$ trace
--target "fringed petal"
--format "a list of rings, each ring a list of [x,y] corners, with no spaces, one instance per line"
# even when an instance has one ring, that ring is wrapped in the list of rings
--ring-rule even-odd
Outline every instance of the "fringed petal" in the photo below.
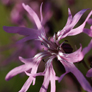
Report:
[[[35,79],[35,77],[34,79],[31,75],[24,84],[20,91],[18,92],[27,92],[27,91],[31,84]]]
[[[25,5],[24,3],[22,4],[24,8],[29,14],[33,19],[34,20],[36,25],[38,29],[41,29],[42,27],[41,22],[39,18],[36,13],[32,10],[32,8],[27,5]]]
[[[27,65],[27,67],[24,63],[24,65],[19,66],[13,69],[6,75],[5,80],[8,80],[6,81],[10,80],[10,79],[18,74],[19,74],[30,69],[30,66]]]

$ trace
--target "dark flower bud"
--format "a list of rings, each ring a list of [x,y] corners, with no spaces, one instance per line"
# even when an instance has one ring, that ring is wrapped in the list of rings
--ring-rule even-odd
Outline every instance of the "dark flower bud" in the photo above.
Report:
[[[66,43],[63,43],[61,47],[64,51],[66,53],[72,53],[73,51],[73,49],[70,44]]]

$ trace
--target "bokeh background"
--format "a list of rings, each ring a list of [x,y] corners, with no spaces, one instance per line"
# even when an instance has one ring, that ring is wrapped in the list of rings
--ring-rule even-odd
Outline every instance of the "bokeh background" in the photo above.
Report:
[[[90,8],[82,17],[76,26],[76,27],[80,25],[85,19],[92,8],[92,0],[0,0],[0,92],[18,92],[21,88],[27,79],[28,77],[23,73],[19,75],[16,76],[9,81],[5,81],[5,77],[8,72],[15,67],[20,65],[22,64],[18,58],[18,56],[22,56],[25,58],[31,57],[34,56],[35,53],[39,52],[39,50],[34,48],[33,42],[32,41],[22,44],[17,45],[15,44],[18,40],[22,38],[23,36],[16,34],[11,34],[7,33],[3,30],[3,26],[25,26],[30,28],[35,26],[32,20],[27,13],[23,8],[21,5],[23,2],[31,6],[36,12],[39,16],[39,8],[41,3],[43,2],[43,14],[45,19],[44,26],[45,26],[48,37],[52,36],[54,33],[62,29],[64,26],[66,22],[68,15],[68,8],[70,8],[73,15],[79,11],[83,9]],[[60,83],[56,82],[56,92],[87,92],[83,90],[78,82],[74,76],[70,73],[66,75]],[[89,37],[85,34],[81,33],[81,34],[71,37],[67,37],[60,42],[63,42],[64,40],[68,40],[68,44],[69,44],[72,46],[73,50],[74,51],[79,48],[80,44],[81,43],[83,47],[87,46],[91,39],[90,37]],[[82,62],[78,63],[75,64],[78,69],[83,73],[85,77],[87,70],[91,68],[92,52],[92,50],[89,50],[91,51],[87,54]],[[41,86],[43,81],[43,77],[37,77],[36,84],[33,86],[32,84],[27,92],[39,92],[39,90]],[[60,76],[63,72],[64,74],[64,69],[62,65],[55,61],[54,63],[54,67],[57,75]],[[41,66],[41,64],[38,71],[42,71],[44,67],[42,66],[46,64],[42,62],[43,65]],[[92,86],[92,80],[91,78],[87,78],[87,79],[90,83]],[[86,27],[88,28],[91,26],[87,24]],[[50,85],[48,91],[49,92],[50,92]],[[76,49],[75,47],[76,45]]]

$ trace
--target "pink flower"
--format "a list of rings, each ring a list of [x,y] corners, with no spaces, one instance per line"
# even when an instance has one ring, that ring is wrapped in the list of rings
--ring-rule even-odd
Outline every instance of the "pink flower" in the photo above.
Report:
[[[33,86],[35,83],[36,76],[44,76],[44,80],[42,86],[40,90],[40,92],[46,92],[50,81],[51,83],[51,92],[55,92],[56,88],[55,83],[56,80],[61,81],[64,76],[68,73],[71,72],[76,77],[80,84],[87,92],[91,92],[92,90],[92,88],[81,72],[77,69],[73,63],[75,63],[81,61],[84,57],[87,52],[91,49],[92,45],[92,40],[89,44],[89,45],[82,50],[82,46],[76,51],[72,53],[65,53],[64,49],[62,47],[63,43],[59,44],[59,41],[63,38],[68,37],[66,36],[71,36],[76,35],[84,31],[84,28],[87,21],[91,15],[91,11],[83,23],[79,27],[75,28],[74,27],[80,19],[83,14],[87,9],[84,9],[80,11],[76,14],[75,14],[73,18],[72,17],[70,10],[71,9],[68,9],[69,15],[67,22],[64,28],[61,30],[56,34],[54,34],[53,38],[49,40],[48,39],[46,36],[45,30],[42,24],[42,21],[44,21],[42,14],[42,3],[40,9],[40,14],[41,20],[34,11],[27,5],[23,4],[24,9],[26,10],[33,19],[37,27],[37,29],[33,29],[22,27],[4,27],[4,29],[6,32],[13,33],[17,33],[23,35],[27,36],[26,37],[20,40],[19,43],[24,42],[28,40],[39,40],[47,49],[47,50],[40,53],[36,55],[32,58],[26,59],[21,58],[23,57],[19,57],[19,58],[24,64],[20,66],[15,68],[9,72],[6,76],[6,80],[8,80],[15,76],[16,75],[22,72],[25,72],[29,77],[27,81],[25,83],[22,88],[19,92],[26,92],[33,81]],[[57,77],[53,68],[53,67],[52,63],[54,58],[56,58],[64,65],[66,72],[62,75],[59,77]],[[46,69],[42,72],[38,72],[37,74],[37,71],[40,61],[45,58],[47,60],[45,68]],[[89,35],[87,32],[86,33]]]

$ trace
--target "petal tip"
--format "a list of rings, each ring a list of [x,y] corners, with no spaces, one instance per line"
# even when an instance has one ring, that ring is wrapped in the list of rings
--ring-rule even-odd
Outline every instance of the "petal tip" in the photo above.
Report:
[[[20,55],[19,58],[19,60],[22,61],[24,60],[24,57],[23,59]]]
[[[19,60],[23,59],[21,58],[23,57],[19,56]]]
[[[43,3],[42,1],[41,5],[42,7]]]
[[[13,77],[9,77],[8,75],[6,75],[5,80],[8,81]]]
[[[7,27],[5,26],[3,26],[3,30],[5,30],[6,32]]]
[[[87,72],[86,77],[91,77]]]
[[[22,4],[23,8],[25,5],[23,2]]]

